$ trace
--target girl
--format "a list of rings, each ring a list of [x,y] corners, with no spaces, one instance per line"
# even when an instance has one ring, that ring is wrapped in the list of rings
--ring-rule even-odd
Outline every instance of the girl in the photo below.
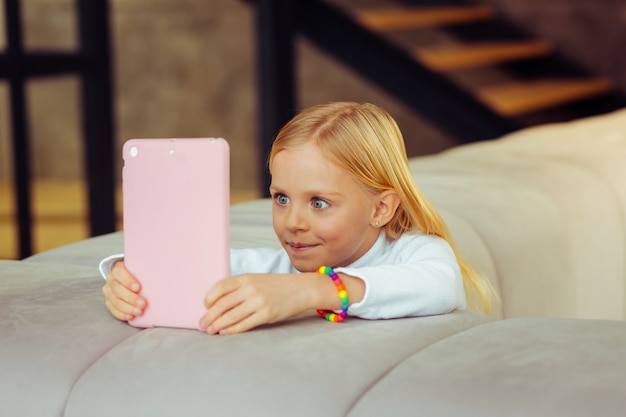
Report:
[[[378,319],[443,314],[456,309],[470,309],[488,314],[492,312],[496,295],[488,280],[477,273],[455,254],[447,228],[440,216],[418,189],[409,170],[403,138],[396,123],[388,113],[376,105],[340,102],[321,105],[303,111],[283,127],[273,144],[269,158],[273,227],[283,249],[253,249],[231,250],[231,276],[221,281],[208,291],[205,298],[207,311],[200,319],[200,327],[210,334],[232,334],[246,331],[263,324],[281,321],[314,308],[327,320],[340,321],[348,314],[367,319]],[[107,281],[103,288],[106,305],[113,316],[121,320],[128,320],[143,313],[148,301],[139,295],[141,285],[125,268],[121,256],[113,256],[102,261],[101,270]]]

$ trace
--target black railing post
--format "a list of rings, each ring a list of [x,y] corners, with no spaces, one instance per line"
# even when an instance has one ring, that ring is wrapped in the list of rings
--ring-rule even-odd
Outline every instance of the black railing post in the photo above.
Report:
[[[256,16],[257,54],[259,103],[259,135],[260,153],[263,157],[260,169],[261,186],[261,192],[267,196],[270,180],[270,176],[264,161],[269,152],[273,140],[279,129],[292,117],[295,110],[294,51],[294,39],[295,15],[294,10],[297,2],[292,0],[259,0],[255,2]]]
[[[114,131],[112,93],[113,85],[112,81],[109,20],[109,8],[107,0],[78,0],[80,51],[86,65],[82,74],[82,97],[83,131],[85,155],[85,171],[88,183],[89,222],[91,236],[112,232],[116,229],[114,155]]]
[[[89,219],[91,236],[114,231],[116,226],[115,209],[114,141],[111,69],[108,0],[77,0],[80,50],[76,52],[28,52],[24,50],[23,42],[21,5],[19,0],[4,0],[5,22],[7,46],[5,51],[0,51],[0,78],[8,80],[10,91],[10,109],[16,215],[18,226],[18,258],[24,258],[33,254],[32,211],[32,175],[30,165],[30,139],[26,81],[31,78],[60,74],[75,74],[81,77],[83,135],[85,154],[85,170],[89,192]]]
[[[18,229],[18,255],[20,259],[32,255],[32,234],[31,175],[29,160],[30,146],[26,96],[23,71],[24,61],[21,12],[19,0],[4,0],[5,22],[7,45],[6,54],[9,65],[8,74],[10,93],[11,130],[13,146],[14,191],[16,202]]]

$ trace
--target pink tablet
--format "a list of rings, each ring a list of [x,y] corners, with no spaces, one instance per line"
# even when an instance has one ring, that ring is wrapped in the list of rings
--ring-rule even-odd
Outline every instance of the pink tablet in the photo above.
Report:
[[[186,139],[131,139],[123,145],[123,197],[124,247],[126,268],[142,283],[141,295],[149,302],[144,314],[131,321],[134,327],[165,327],[198,328],[201,316],[205,313],[204,297],[211,285],[230,275],[229,242],[229,146],[223,138],[190,138]]]

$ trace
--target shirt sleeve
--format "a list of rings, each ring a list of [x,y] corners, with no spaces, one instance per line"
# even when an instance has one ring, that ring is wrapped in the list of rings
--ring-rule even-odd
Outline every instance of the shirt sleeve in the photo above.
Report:
[[[348,314],[367,319],[381,319],[444,314],[454,310],[466,308],[466,299],[463,284],[463,278],[454,253],[446,241],[435,236],[422,236],[402,248],[395,259],[386,259],[379,265],[356,267],[336,268],[334,271],[362,279],[366,286],[365,295],[361,301],[350,306]]]
[[[118,262],[124,259],[124,254],[116,254],[107,257],[102,260],[99,264],[99,270],[102,276],[105,280],[112,270],[114,265]]]
[[[237,275],[245,273],[284,273],[295,272],[291,268],[290,262],[284,251],[274,249],[265,248],[261,249],[230,249],[231,265],[231,275]],[[117,262],[124,260],[124,254],[115,254],[102,259],[99,264],[99,269],[101,274],[104,279],[108,276]]]

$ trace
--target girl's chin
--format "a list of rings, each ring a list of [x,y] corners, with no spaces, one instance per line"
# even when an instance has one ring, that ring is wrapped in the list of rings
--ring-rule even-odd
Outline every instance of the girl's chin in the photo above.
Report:
[[[301,272],[316,272],[320,266],[324,265],[322,257],[315,255],[319,255],[317,247],[298,250],[288,246],[284,247],[294,268]]]
[[[292,261],[292,263],[297,270],[302,273],[309,272],[316,272],[322,264],[301,263]]]
[[[293,257],[290,257],[291,262],[294,267],[300,272],[304,273],[305,272],[316,272],[320,266],[325,265],[323,260],[310,259],[306,260],[301,259],[297,259]]]

